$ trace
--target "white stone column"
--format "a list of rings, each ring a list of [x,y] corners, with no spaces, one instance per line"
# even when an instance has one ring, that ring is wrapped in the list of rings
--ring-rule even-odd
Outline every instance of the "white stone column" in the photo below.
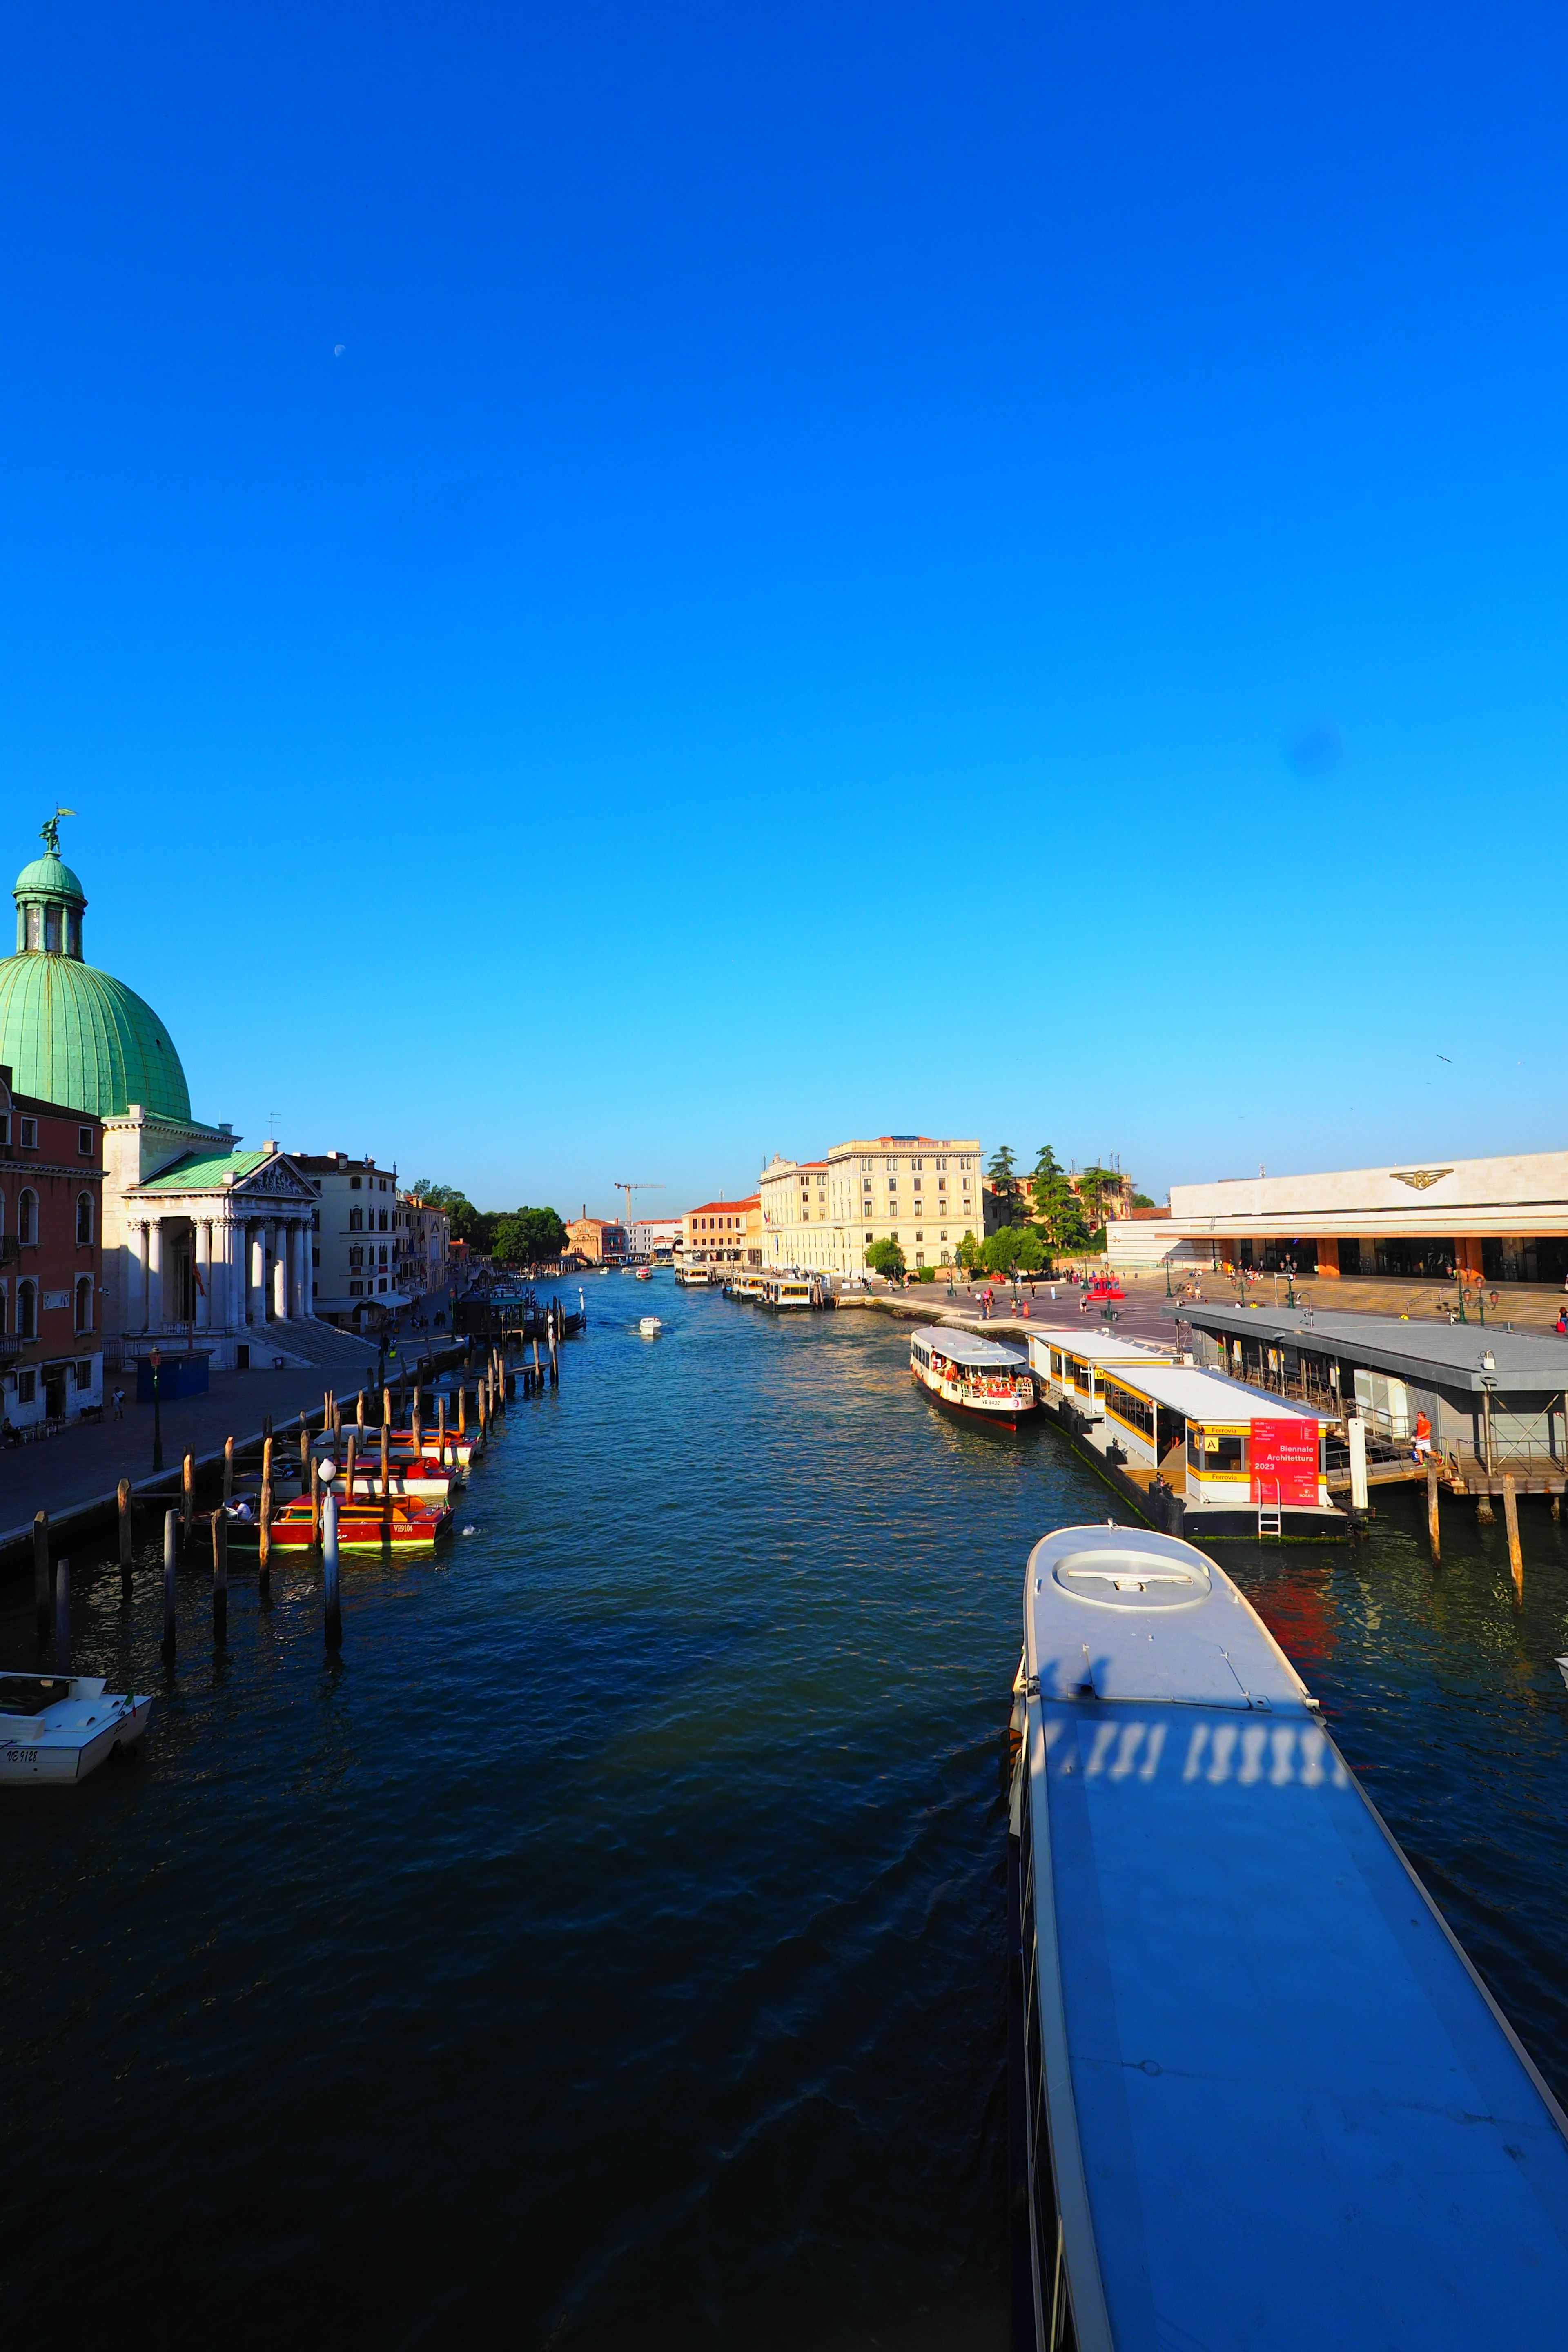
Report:
[[[298,1220],[290,1226],[290,1276],[289,1287],[292,1314],[301,1318],[307,1313],[306,1292],[308,1253],[306,1247],[306,1228]]]
[[[274,1257],[273,1271],[273,1307],[275,1318],[283,1322],[290,1319],[289,1280],[288,1225],[279,1221],[272,1226]]]
[[[133,1338],[140,1336],[145,1327],[146,1308],[146,1283],[145,1253],[147,1242],[147,1228],[144,1223],[137,1222],[127,1225],[124,1247],[126,1265],[126,1297],[124,1318],[124,1335]]]
[[[198,1329],[212,1328],[212,1294],[213,1283],[212,1242],[213,1227],[211,1219],[197,1219],[195,1229],[197,1286],[195,1296],[195,1320]]]
[[[247,1318],[264,1325],[266,1318],[266,1226],[258,1223],[248,1229],[248,1256]]]
[[[230,1328],[232,1316],[230,1270],[230,1253],[232,1245],[232,1227],[226,1218],[214,1218],[211,1226],[210,1253],[211,1268],[209,1279],[211,1288],[208,1328],[217,1333]]]
[[[313,1225],[308,1219],[303,1227],[303,1248],[302,1258],[303,1278],[303,1312],[306,1317],[314,1318],[314,1274],[313,1258],[316,1236]]]
[[[163,1320],[162,1220],[153,1217],[147,1225],[146,1328],[155,1336],[161,1332]]]

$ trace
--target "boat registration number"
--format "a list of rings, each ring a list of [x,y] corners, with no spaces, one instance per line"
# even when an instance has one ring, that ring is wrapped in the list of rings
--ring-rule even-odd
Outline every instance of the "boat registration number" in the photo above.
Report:
[[[5,1750],[5,1760],[8,1765],[24,1765],[37,1762],[39,1751],[37,1747],[23,1747],[9,1745]]]

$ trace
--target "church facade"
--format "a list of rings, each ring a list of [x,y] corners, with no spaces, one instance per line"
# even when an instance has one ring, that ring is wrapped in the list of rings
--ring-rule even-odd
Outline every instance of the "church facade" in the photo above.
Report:
[[[287,1350],[286,1325],[314,1311],[312,1247],[317,1198],[309,1179],[272,1143],[246,1153],[231,1128],[194,1118],[184,1074],[169,1032],[150,1006],[125,985],[86,963],[83,953],[84,890],[58,853],[58,820],[42,828],[47,854],[24,868],[13,888],[17,908],[17,952],[0,961],[0,1064],[9,1064],[16,1090],[70,1108],[101,1124],[103,1157],[101,1225],[101,1339],[108,1361],[124,1362],[154,1344],[195,1344],[210,1350],[215,1370],[246,1364],[258,1342]]]

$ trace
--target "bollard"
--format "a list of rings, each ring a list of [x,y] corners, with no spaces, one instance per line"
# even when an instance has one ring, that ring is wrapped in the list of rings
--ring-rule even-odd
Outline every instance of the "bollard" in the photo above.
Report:
[[[119,1562],[123,1582],[130,1583],[132,1568],[132,1539],[131,1483],[128,1477],[121,1477],[118,1484],[117,1494]]]
[[[168,1661],[174,1659],[176,1644],[176,1596],[177,1512],[172,1509],[165,1513],[163,1549],[163,1625],[162,1654]]]
[[[338,1520],[338,1501],[334,1486],[329,1488],[323,1502],[322,1544],[325,1636],[328,1647],[341,1646],[342,1635]]]
[[[225,1440],[222,1500],[226,1506],[232,1500],[234,1485],[235,1439],[230,1435]]]
[[[1523,1567],[1520,1535],[1515,1482],[1512,1474],[1505,1474],[1503,1480],[1503,1501],[1510,1562],[1517,1601],[1523,1602]]]
[[[258,1558],[259,1591],[264,1595],[269,1593],[270,1577],[270,1524],[273,1508],[272,1437],[269,1432],[264,1438],[258,1520]]]
[[[70,1578],[68,1559],[62,1557],[58,1564],[55,1591],[55,1631],[56,1671],[60,1676],[69,1676]]]
[[[52,1606],[52,1585],[49,1559],[48,1517],[47,1511],[39,1510],[35,1516],[33,1529],[37,1633],[40,1642],[47,1641]]]
[[[215,1643],[225,1640],[226,1633],[227,1606],[227,1517],[220,1507],[212,1516],[213,1570],[213,1629]]]
[[[1368,1490],[1366,1468],[1366,1424],[1358,1412],[1348,1419],[1346,1430],[1350,1459],[1352,1508],[1363,1515],[1368,1510]]]
[[[194,1517],[195,1465],[193,1453],[187,1450],[183,1456],[181,1479],[182,1490],[182,1542],[185,1547],[189,1545]]]
[[[1428,1456],[1426,1471],[1427,1517],[1430,1555],[1434,1567],[1440,1563],[1439,1492],[1436,1465]]]

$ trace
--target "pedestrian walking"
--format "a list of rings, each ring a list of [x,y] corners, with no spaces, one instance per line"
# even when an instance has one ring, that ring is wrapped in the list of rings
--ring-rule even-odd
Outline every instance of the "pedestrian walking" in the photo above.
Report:
[[[119,1422],[123,1420],[124,1391],[118,1387],[112,1393],[113,1413],[113,1420]]]

